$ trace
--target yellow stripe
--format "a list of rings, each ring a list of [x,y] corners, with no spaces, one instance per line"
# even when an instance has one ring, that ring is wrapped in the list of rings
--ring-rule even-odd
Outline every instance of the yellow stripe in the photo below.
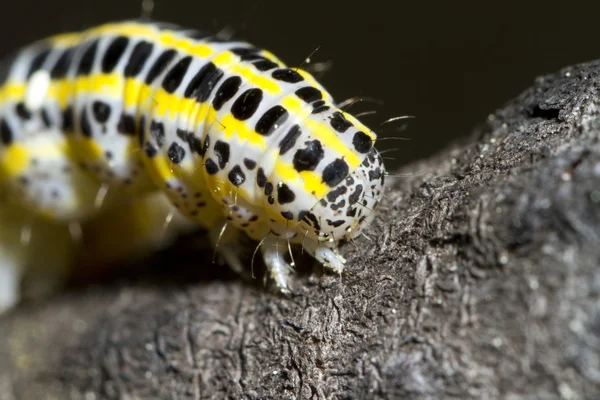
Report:
[[[231,114],[227,114],[221,119],[217,121],[217,111],[212,107],[212,103],[205,106],[208,108],[206,117],[204,120],[206,125],[210,126],[217,123],[220,127],[224,137],[230,139],[235,136],[240,139],[240,144],[244,145],[249,144],[256,146],[263,150],[266,148],[266,142],[264,137],[256,132],[254,129],[248,127],[248,124],[243,121],[239,121]],[[202,121],[201,117],[199,120]]]
[[[94,140],[87,137],[68,137],[68,145],[65,149],[68,158],[80,161],[96,161],[102,159],[104,155],[104,149]]]
[[[181,37],[172,31],[160,31],[156,28],[148,25],[135,23],[117,23],[113,24],[107,24],[87,30],[82,33],[68,33],[54,36],[49,39],[51,45],[61,47],[68,47],[77,46],[89,38],[104,35],[117,35],[131,37],[143,37],[151,41],[159,43],[167,47],[173,47],[188,54],[205,58],[214,53],[214,49],[208,45],[204,44],[199,44],[192,39]]]
[[[299,73],[304,79],[308,83],[321,91],[323,99],[327,101],[331,101],[332,99],[330,95],[330,94],[323,90],[322,84],[321,86],[312,75],[306,71],[299,69],[292,69],[295,71]]]
[[[240,75],[249,83],[254,87],[260,88],[262,90],[270,93],[276,95],[281,93],[281,88],[275,80],[265,76],[260,75],[255,72],[253,67],[239,63],[234,65],[230,69],[231,73],[236,73]]]
[[[25,146],[14,143],[6,148],[4,150],[0,155],[0,182],[19,176],[26,170],[30,162],[29,150]]]
[[[64,34],[54,35],[48,39],[52,47],[71,47],[80,44],[83,39],[81,33],[62,33]]]
[[[216,66],[222,68],[226,67],[233,63],[233,62],[237,60],[236,56],[232,53],[228,51],[223,51],[215,56],[211,61]]]
[[[17,99],[23,99],[25,95],[26,89],[24,84],[12,81],[7,81],[0,89],[0,104],[10,100]]]
[[[130,107],[138,104],[142,86],[146,86],[142,82],[133,78],[128,78],[125,80],[124,95],[124,99],[125,107]]]
[[[87,93],[113,96],[120,96],[123,89],[123,78],[119,73],[112,74],[97,74],[79,77],[74,80],[58,80],[52,81],[48,90],[48,97],[57,102],[63,110],[68,104],[70,97],[77,93]],[[8,81],[0,90],[0,103],[8,101],[19,101],[23,99],[27,88],[27,84],[22,82]]]
[[[197,102],[193,99],[188,99],[168,93],[161,88],[152,96],[152,87],[140,81],[131,78],[126,80],[118,73],[111,74],[97,74],[78,78],[74,81],[62,80],[52,82],[48,95],[64,109],[75,89],[79,95],[86,93],[108,95],[112,97],[117,97],[124,91],[125,107],[135,107],[139,104],[149,107],[156,105],[154,112],[156,116],[161,117],[166,115],[173,120],[178,114],[188,114]],[[326,124],[308,119],[305,122],[312,136],[320,140],[325,147],[332,149],[342,156],[353,170],[362,161],[352,150],[348,148]],[[236,134],[243,140],[264,149],[265,145],[264,138],[249,128],[244,122],[238,121],[229,114],[219,123],[224,126],[225,136],[229,138]],[[15,100],[21,100],[26,90],[26,84],[10,82],[0,89],[0,101]],[[283,97],[283,106],[302,120],[312,111],[294,95]],[[207,125],[216,121],[216,113],[211,106],[206,119]],[[365,127],[364,132],[374,139],[374,135]],[[363,127],[357,120],[346,114],[357,125]]]
[[[321,176],[311,171],[301,171],[300,175],[304,182],[304,186],[306,191],[313,194],[317,199],[321,199],[327,194],[330,189],[329,186],[323,183]]]
[[[320,140],[324,147],[331,149],[340,154],[349,165],[351,170],[353,170],[361,163],[361,159],[356,155],[354,151],[347,147],[332,130],[327,124],[309,119],[304,118],[311,113],[311,109],[304,106],[303,102],[294,95],[283,98],[282,103],[287,110],[293,113],[301,119],[305,119],[305,124],[313,137]]]
[[[242,145],[250,144],[258,147],[263,151],[266,147],[266,143],[264,138],[261,134],[256,133],[254,129],[249,128],[245,122],[237,120],[233,115],[227,114],[219,121],[223,127],[223,136],[228,139],[230,139],[235,135],[239,140]]]
[[[211,47],[205,44],[199,44],[187,38],[183,38],[171,33],[165,32],[167,33],[161,33],[157,35],[152,35],[152,38],[159,41],[163,46],[175,48],[179,51],[187,53],[189,55],[205,58],[213,54],[215,50]]]
[[[324,183],[320,175],[312,171],[302,171],[298,173],[293,166],[278,159],[274,169],[276,175],[284,182],[290,182],[302,180],[305,192],[314,194],[314,195],[318,200],[325,196],[330,189],[328,185]]]
[[[119,94],[120,96],[124,80],[121,74],[116,73],[111,74],[96,74],[88,76],[83,76],[76,78],[74,82],[77,93],[84,93],[105,94],[114,96]]]
[[[312,136],[320,140],[324,147],[332,149],[343,156],[344,160],[349,164],[351,170],[355,169],[361,163],[361,159],[357,156],[355,152],[349,148],[339,139],[335,133],[333,133],[331,128],[323,123],[312,120],[307,120],[305,123]]]
[[[48,93],[49,97],[55,100],[63,110],[68,105],[70,97],[78,93],[90,93],[114,96],[118,96],[120,84],[122,80],[118,74],[107,75],[105,74],[100,74],[96,75],[79,77],[74,80],[65,80],[53,81],[50,86]]]
[[[283,67],[284,65],[274,54],[268,51],[263,49],[260,54],[269,60]]]
[[[68,105],[70,97],[79,94],[91,94],[104,95],[112,97],[116,97],[122,95],[123,80],[122,75],[116,74],[98,74],[87,76],[83,76],[79,77],[74,80],[67,80],[53,81],[50,86],[48,95],[58,103],[60,107],[64,109]]]
[[[29,166],[31,159],[35,158],[44,159],[62,159],[71,155],[67,142],[65,140],[58,142],[50,142],[30,144],[26,144],[14,143],[5,148],[0,154],[0,173],[3,179],[11,179],[19,176],[23,174]]]
[[[160,88],[153,96],[152,87],[141,81],[130,78],[125,80],[119,73],[111,74],[96,74],[80,77],[74,80],[56,80],[52,82],[48,91],[48,97],[59,104],[60,108],[66,108],[72,96],[82,94],[104,95],[117,98],[124,96],[125,107],[135,107],[139,104],[157,104],[158,116],[163,116],[168,113],[171,118],[190,109],[195,103],[195,99],[188,99],[171,94]],[[0,88],[0,104],[9,101],[22,101],[28,84],[11,81]]]
[[[142,105],[147,103],[148,107],[153,106],[153,114],[160,117],[167,116],[173,120],[177,115],[189,112],[196,102],[194,99],[189,99],[168,93],[162,89],[157,90],[153,96],[151,93],[151,87],[142,84],[140,100]],[[126,104],[126,106],[130,106],[134,104]]]
[[[344,112],[340,110],[340,111],[345,118],[349,121],[359,130],[363,132],[368,136],[370,137],[373,142],[375,142],[376,138],[376,136],[370,129],[360,122],[357,118],[350,114]]]
[[[154,177],[156,182],[167,182],[176,177],[173,172],[172,164],[162,155],[157,155],[151,158],[145,157],[147,163],[151,165],[150,172]]]
[[[79,77],[74,80],[65,79],[52,81],[47,96],[58,103],[63,110],[69,103],[69,99],[76,94],[90,94],[108,96],[116,98],[124,96],[125,107],[136,107],[140,104],[144,109],[156,104],[155,113],[159,118],[167,115],[172,118],[179,114],[187,112],[196,104],[196,100],[183,97],[176,94],[171,94],[160,88],[153,93],[153,87],[131,77],[126,79],[118,73],[110,74],[95,74]],[[0,90],[0,103],[12,100],[19,101],[25,96],[27,84],[22,82],[8,81]],[[265,78],[260,79],[249,71],[242,68],[238,72],[244,76],[248,81],[266,91],[277,94],[281,89],[277,84]]]

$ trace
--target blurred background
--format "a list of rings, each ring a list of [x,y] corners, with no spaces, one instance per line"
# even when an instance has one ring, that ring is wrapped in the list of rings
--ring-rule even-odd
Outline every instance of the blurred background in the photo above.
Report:
[[[433,2],[372,1],[228,0],[213,1],[193,0],[155,0],[153,18],[207,31],[234,30],[236,37],[272,51],[290,66],[298,66],[318,47],[311,59],[316,63],[330,63],[332,68],[319,79],[338,101],[355,96],[369,96],[384,104],[367,103],[355,104],[348,110],[354,113],[376,109],[376,114],[363,116],[362,121],[378,132],[380,137],[406,137],[408,141],[387,140],[380,143],[377,148],[398,148],[386,154],[388,167],[392,168],[429,155],[441,149],[451,141],[468,135],[474,126],[484,121],[489,114],[532,84],[535,76],[553,72],[568,65],[600,58],[599,19],[600,1],[579,5],[575,2],[562,2],[554,6],[552,1],[536,2],[514,1],[461,5],[453,1],[441,6]],[[65,31],[78,30],[107,21],[137,18],[141,15],[141,0],[106,0],[102,1],[58,0],[43,1],[22,0],[10,3],[10,13],[6,7],[0,26],[0,55],[44,36]],[[398,115],[415,115],[417,119],[380,127],[382,121]]]

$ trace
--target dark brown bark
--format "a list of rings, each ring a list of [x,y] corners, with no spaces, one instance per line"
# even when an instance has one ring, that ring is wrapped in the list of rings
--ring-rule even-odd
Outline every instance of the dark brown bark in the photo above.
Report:
[[[320,268],[297,275],[295,295],[285,299],[262,288],[260,280],[248,283],[210,265],[212,251],[191,249],[184,243],[158,256],[145,278],[128,279],[67,292],[41,304],[26,304],[0,320],[0,399],[33,398],[52,394],[57,398],[161,398],[186,399],[215,398],[273,399],[448,398],[594,398],[600,394],[600,243],[600,117],[599,108],[600,61],[572,67],[537,80],[534,86],[489,117],[470,140],[397,173],[413,175],[388,179],[388,193],[379,217],[365,237],[342,248],[349,261],[343,278],[320,273]],[[163,279],[208,264],[195,274],[167,281]]]

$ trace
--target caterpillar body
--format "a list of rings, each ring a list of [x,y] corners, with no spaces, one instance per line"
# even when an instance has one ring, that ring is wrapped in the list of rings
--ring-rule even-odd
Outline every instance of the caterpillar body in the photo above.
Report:
[[[41,218],[63,224],[103,217],[101,211],[126,199],[140,199],[152,193],[164,193],[181,216],[191,223],[208,228],[220,254],[234,269],[242,269],[235,247],[241,231],[260,243],[260,252],[272,279],[281,291],[289,290],[290,263],[286,260],[290,242],[298,244],[328,269],[340,274],[345,262],[337,250],[338,241],[355,237],[370,223],[382,195],[384,180],[384,163],[374,147],[375,134],[354,117],[338,108],[330,94],[308,73],[298,68],[289,68],[269,52],[240,41],[225,40],[166,23],[127,21],[106,24],[78,33],[61,34],[35,43],[21,50],[8,64],[0,76],[0,195]]]

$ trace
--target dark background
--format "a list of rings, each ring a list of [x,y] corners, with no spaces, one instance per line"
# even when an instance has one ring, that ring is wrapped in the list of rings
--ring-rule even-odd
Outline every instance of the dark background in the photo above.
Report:
[[[349,111],[357,112],[374,109],[379,113],[361,119],[383,137],[397,136],[408,137],[410,141],[389,140],[380,142],[378,148],[399,148],[386,154],[388,167],[400,165],[435,152],[452,140],[466,135],[492,112],[531,84],[535,76],[551,72],[568,65],[600,58],[599,2],[508,2],[482,3],[477,6],[457,3],[392,1],[302,1],[298,0],[258,1],[222,0],[218,2],[202,0],[156,0],[152,18],[204,30],[219,31],[228,26],[236,30],[236,36],[270,50],[291,66],[298,66],[318,46],[322,47],[312,58],[316,62],[332,61],[332,68],[320,80],[338,101],[359,95],[377,98],[385,104],[356,104]],[[41,37],[64,31],[77,30],[106,21],[140,17],[141,0],[78,1],[74,0],[8,2],[3,9],[3,17],[0,26],[0,55]],[[418,117],[407,123],[404,131],[394,132],[402,123],[379,127],[379,123],[387,118],[407,114]]]

